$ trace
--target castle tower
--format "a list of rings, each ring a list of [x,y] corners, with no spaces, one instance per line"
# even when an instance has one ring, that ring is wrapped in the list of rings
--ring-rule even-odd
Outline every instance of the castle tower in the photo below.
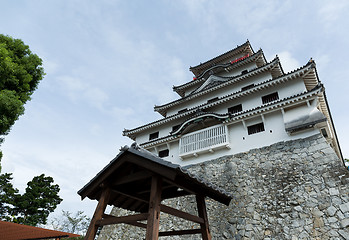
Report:
[[[142,147],[166,160],[180,165],[196,177],[219,186],[229,193],[233,198],[228,207],[211,201],[206,200],[212,239],[341,239],[349,239],[349,172],[343,165],[343,159],[327,101],[323,84],[319,80],[315,63],[312,59],[303,66],[288,73],[284,73],[278,56],[268,63],[261,49],[255,53],[248,41],[243,44],[210,60],[190,68],[194,75],[193,80],[172,89],[179,95],[179,99],[153,108],[163,116],[158,120],[130,130],[124,130],[123,134],[135,141]],[[121,233],[129,239],[138,239],[144,232],[128,226],[116,227],[104,227],[98,240],[106,240],[117,234]],[[190,223],[163,215],[160,219],[164,231],[171,231],[193,227]],[[166,203],[175,208],[195,213],[195,209],[191,207],[193,199],[184,197],[179,200],[167,199]],[[114,208],[111,214],[117,215],[124,214],[123,209]],[[170,238],[163,239],[202,239],[199,235],[194,237]]]
[[[343,159],[327,101],[323,84],[319,80],[315,63],[312,59],[303,66],[289,73],[285,73],[277,56],[271,62],[267,61],[262,50],[254,51],[248,40],[243,44],[227,52],[194,67],[190,67],[190,71],[194,74],[193,80],[179,86],[174,86],[173,89],[180,97],[176,100],[153,108],[161,115],[162,119],[128,130],[124,130],[123,134],[135,141],[142,147],[168,161],[184,166],[199,163],[227,155],[232,155],[238,153],[284,141],[306,138],[321,133],[335,151],[339,158]]]

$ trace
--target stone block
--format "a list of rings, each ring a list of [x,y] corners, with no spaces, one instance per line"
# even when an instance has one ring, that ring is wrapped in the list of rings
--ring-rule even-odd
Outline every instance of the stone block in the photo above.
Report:
[[[316,217],[320,217],[324,215],[324,213],[318,209],[315,208],[312,212],[312,214]]]
[[[342,228],[347,228],[345,227],[349,226],[349,219],[347,218],[342,220],[341,220],[340,224]]]
[[[327,219],[328,223],[334,223],[338,221],[339,220],[335,217],[330,217]]]
[[[324,226],[324,223],[322,218],[320,217],[315,217],[314,222],[314,228],[320,228]]]
[[[340,210],[344,213],[349,212],[349,202],[339,205]]]
[[[337,188],[329,188],[329,194],[332,195],[330,196],[339,195],[339,192]]]
[[[345,240],[349,240],[349,231],[345,230],[339,230],[338,232]]]

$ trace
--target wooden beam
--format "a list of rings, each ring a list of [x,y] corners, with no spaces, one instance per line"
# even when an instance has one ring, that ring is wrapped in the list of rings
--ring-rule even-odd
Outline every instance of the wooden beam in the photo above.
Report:
[[[203,224],[204,223],[204,219],[201,217],[196,216],[179,210],[166,206],[161,204],[160,207],[161,211],[177,217],[190,221],[197,223]]]
[[[196,197],[198,211],[199,217],[201,217],[204,221],[204,223],[200,223],[201,229],[202,239],[205,240],[211,240],[211,235],[209,229],[209,225],[207,215],[205,200],[204,196],[200,195],[197,194]]]
[[[161,173],[162,176],[164,176],[169,179],[174,180],[177,174],[176,172],[169,168],[161,165],[155,162],[151,161],[144,161],[144,159],[142,157],[127,155],[124,156],[126,157],[128,162],[133,163],[150,171],[156,173]]]
[[[146,239],[147,240],[158,240],[159,232],[160,209],[161,197],[161,189],[162,181],[161,177],[157,176],[152,176],[151,190],[149,204],[149,214],[147,222]]]
[[[167,199],[180,197],[190,195],[192,194],[184,190],[181,191],[169,189],[168,191],[163,191],[162,198],[163,199]],[[175,188],[177,188],[176,186]]]
[[[199,234],[201,233],[201,229],[191,229],[187,230],[178,230],[162,232],[159,232],[159,236],[166,236],[183,235]]]
[[[96,223],[98,226],[102,226],[114,224],[127,223],[139,221],[147,220],[147,219],[149,215],[148,213],[142,213],[140,214],[131,215],[125,216],[117,217],[109,215],[103,215],[107,217],[106,218],[98,220]]]
[[[84,239],[87,240],[94,240],[96,233],[98,228],[97,221],[101,220],[108,202],[110,195],[110,189],[106,187],[102,187],[102,192],[97,205],[96,209],[92,218],[88,229]]]
[[[127,175],[121,178],[122,179],[117,179],[117,180],[113,182],[113,186],[124,184],[125,184],[136,181],[142,180],[146,178],[151,177],[151,173],[147,171],[142,171],[138,172],[135,172],[137,173]]]
[[[140,227],[146,229],[147,228],[147,224],[142,223],[138,222],[127,222],[124,224],[132,225],[133,226]]]
[[[145,228],[147,228],[147,224],[142,223],[135,221],[133,222],[123,222],[126,224],[135,226],[143,228],[147,229]],[[113,218],[116,216],[105,214],[103,214],[103,218]]]

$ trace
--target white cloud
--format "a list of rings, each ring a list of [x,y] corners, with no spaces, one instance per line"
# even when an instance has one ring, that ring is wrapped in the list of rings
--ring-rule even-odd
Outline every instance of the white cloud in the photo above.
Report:
[[[297,59],[294,58],[291,53],[287,51],[283,51],[283,52],[278,53],[279,58],[284,71],[286,73],[296,69],[304,65],[305,64],[300,64]]]
[[[322,2],[321,6],[318,11],[318,16],[321,22],[327,26],[328,27],[332,26],[339,19],[344,16],[346,18],[348,13],[348,9],[349,3],[347,0],[337,0],[335,1],[326,1]]]

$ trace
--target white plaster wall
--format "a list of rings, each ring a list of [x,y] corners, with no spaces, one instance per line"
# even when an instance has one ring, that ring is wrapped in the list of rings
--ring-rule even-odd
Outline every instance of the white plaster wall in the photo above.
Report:
[[[277,91],[280,99],[288,97],[297,94],[301,93],[306,90],[302,79],[295,79],[268,89],[264,89],[259,92],[236,99],[222,105],[214,106],[206,111],[222,114],[227,113],[227,108],[238,104],[242,104],[243,110],[251,109],[262,105],[261,97],[274,92]],[[183,118],[170,123],[151,129],[145,131],[139,134],[136,139],[136,142],[140,144],[149,141],[149,134],[154,132],[159,131],[159,138],[166,136],[172,131],[172,127],[183,122],[187,118]],[[229,94],[234,91],[228,88],[210,93],[187,102],[185,106],[189,109],[200,105],[207,102],[207,100],[213,98],[217,96],[223,96]],[[250,84],[250,81],[254,83],[253,79],[245,83],[239,83],[234,85],[235,92],[243,86]],[[180,109],[184,108],[183,104]],[[269,77],[266,74],[265,78]],[[177,110],[175,113],[179,112]]]
[[[234,69],[229,72],[224,71],[216,75],[219,75],[217,76],[227,77],[231,77],[240,75],[242,71],[246,70],[250,71],[256,68],[257,68],[257,66],[255,62],[253,62],[248,64],[247,64],[241,67]]]
[[[170,156],[164,159],[183,166],[199,163],[227,155],[235,154],[248,151],[251,149],[267,146],[279,142],[304,138],[320,133],[318,129],[313,129],[293,135],[288,135],[285,130],[281,111],[276,111],[278,112],[271,113],[264,116],[265,121],[264,123],[265,131],[255,134],[249,135],[241,122],[235,123],[228,126],[229,138],[231,149],[226,148],[215,151],[212,153],[205,153],[201,154],[197,157],[193,156],[182,160],[178,158],[178,143],[171,145]],[[247,125],[257,123],[263,121],[259,116],[246,122]],[[171,146],[175,146],[173,150]]]
[[[241,88],[251,84],[254,83],[258,83],[271,79],[271,74],[267,72],[266,72],[259,75],[236,83],[228,87],[220,89],[204,95],[205,96],[197,97],[195,98],[184,102],[180,104],[173,107],[169,108],[167,112],[167,116],[170,116],[174,114],[178,113],[178,111],[183,109],[186,108],[190,109],[191,108],[196,107],[207,102],[207,100],[217,97],[222,97],[241,90]]]

